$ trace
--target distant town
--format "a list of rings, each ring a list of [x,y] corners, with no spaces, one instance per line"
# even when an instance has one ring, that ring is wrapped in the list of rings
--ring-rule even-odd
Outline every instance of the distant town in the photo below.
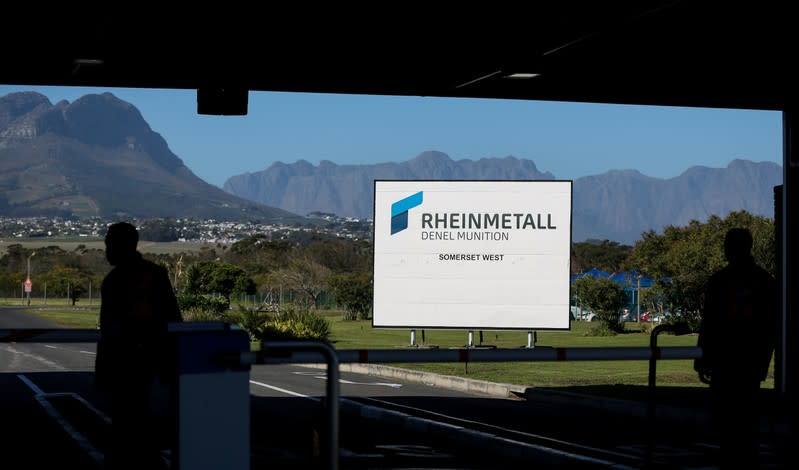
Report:
[[[317,236],[358,240],[372,240],[373,220],[338,216],[328,213],[314,212],[307,215],[308,224],[295,223],[287,225],[249,221],[235,221],[202,220],[183,218],[172,218],[124,219],[138,226],[141,240],[179,242],[193,242],[231,244],[254,235],[265,235],[272,239],[296,239]],[[107,226],[118,220],[108,220],[98,217],[94,218],[74,219],[55,217],[22,217],[16,218],[0,217],[0,238],[9,239],[48,239],[80,238],[95,239],[104,237]]]

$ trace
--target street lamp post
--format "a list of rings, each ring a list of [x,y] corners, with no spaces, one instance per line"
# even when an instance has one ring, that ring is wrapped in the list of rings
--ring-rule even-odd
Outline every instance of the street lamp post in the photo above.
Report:
[[[641,275],[642,274],[638,273],[637,278],[636,300],[636,311],[637,309],[636,318],[636,322],[640,322],[641,321],[640,316],[640,291]]]
[[[31,259],[36,253],[35,251],[28,256],[27,261],[27,273],[25,290],[27,295],[27,305],[30,306],[30,296],[32,288],[32,283],[30,275],[31,273],[31,269],[30,265]]]

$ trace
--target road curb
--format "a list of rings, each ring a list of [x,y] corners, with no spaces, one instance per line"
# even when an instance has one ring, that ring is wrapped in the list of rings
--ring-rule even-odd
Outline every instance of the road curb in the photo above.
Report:
[[[364,364],[348,363],[338,365],[341,372],[349,372],[394,379],[468,393],[474,393],[502,398],[511,398],[542,402],[572,407],[577,406],[587,407],[644,419],[649,418],[649,404],[638,401],[604,397],[550,389],[513,384],[498,383],[394,367],[376,364]],[[703,410],[659,404],[656,403],[653,410],[655,419],[694,425],[705,425],[708,421],[708,414]],[[302,364],[303,366],[315,368],[326,368],[326,364]]]
[[[499,383],[438,374],[428,372],[406,369],[375,364],[340,364],[341,370],[348,370],[357,373],[363,373],[388,378],[394,378],[410,382],[423,384],[451,390],[474,393],[505,398],[515,398],[524,394],[527,387],[519,385]]]

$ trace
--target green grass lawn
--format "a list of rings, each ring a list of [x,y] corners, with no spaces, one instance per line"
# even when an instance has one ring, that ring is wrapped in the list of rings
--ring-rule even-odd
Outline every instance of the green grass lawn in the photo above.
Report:
[[[543,387],[581,386],[606,384],[621,385],[648,385],[649,360],[624,360],[620,361],[513,362],[433,363],[391,364],[397,366],[497,382]],[[536,347],[578,348],[583,347],[648,347],[650,340],[649,332],[641,332],[640,326],[634,323],[628,324],[628,332],[614,336],[587,336],[589,328],[596,325],[585,322],[573,322],[570,331],[542,331],[537,333]],[[333,334],[331,340],[337,349],[386,348],[410,348],[410,330],[384,329],[373,329],[370,321],[344,321],[330,317]],[[658,383],[687,386],[703,386],[698,380],[691,360],[660,360],[656,368]],[[425,343],[421,344],[421,330],[416,330],[416,338],[418,347],[458,348],[467,345],[468,334],[466,330],[439,330],[425,331]],[[527,331],[483,331],[483,346],[502,348],[520,348],[527,346]],[[675,336],[670,334],[661,334],[658,338],[658,346],[695,346],[696,335]],[[474,331],[475,346],[479,346],[479,333]]]
[[[508,362],[433,363],[394,363],[386,365],[502,383],[570,390],[615,397],[636,397],[645,401],[648,392],[649,360],[622,360],[618,361]],[[410,349],[410,331],[406,329],[392,329],[372,328],[371,320],[345,321],[339,311],[322,311],[323,315],[330,321],[332,333],[330,340],[336,349]],[[537,333],[536,347],[576,348],[585,347],[649,347],[650,334],[635,323],[627,323],[627,332],[613,336],[592,336],[587,333],[594,324],[583,322],[572,322],[570,331],[542,331]],[[656,363],[656,382],[659,392],[668,402],[685,403],[697,399],[697,392],[707,387],[699,381],[690,360],[661,360]],[[74,308],[66,305],[32,306],[29,310],[31,314],[50,319],[68,327],[79,328],[96,328],[99,305]],[[421,330],[416,330],[417,347],[460,348],[466,345],[468,334],[467,330],[426,330],[423,344]],[[483,347],[512,348],[527,347],[527,331],[483,331]],[[680,336],[664,333],[658,337],[658,346],[695,346],[697,338],[695,334]],[[772,373],[763,388],[774,389]],[[479,347],[479,331],[474,331],[474,342]]]
[[[14,307],[23,308],[30,314],[53,321],[64,327],[82,329],[98,328],[99,312],[99,302],[95,302],[93,305],[75,306],[71,306],[67,301],[62,299],[61,301],[48,301],[47,306],[43,303],[34,303],[29,307],[20,306],[19,301],[9,303],[5,301],[2,305]]]

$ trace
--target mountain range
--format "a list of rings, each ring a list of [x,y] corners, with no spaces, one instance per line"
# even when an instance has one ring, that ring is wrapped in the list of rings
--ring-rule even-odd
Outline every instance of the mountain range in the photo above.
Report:
[[[43,95],[30,91],[0,96],[0,216],[13,217],[44,215],[116,218],[182,217],[224,220],[252,220],[289,223],[308,221],[304,216],[314,211],[367,219],[373,216],[373,183],[374,179],[421,180],[554,180],[556,175],[538,170],[533,161],[514,157],[454,160],[440,151],[427,151],[405,162],[356,165],[340,165],[326,160],[317,165],[301,160],[291,164],[275,163],[264,170],[230,177],[221,189],[200,179],[169,148],[166,139],[152,130],[136,107],[108,93],[86,95],[71,103],[63,101],[53,104]],[[573,240],[604,239],[630,244],[640,238],[641,232],[706,220],[711,213],[722,217],[736,209],[773,217],[773,187],[782,183],[782,167],[774,163],[735,159],[725,168],[691,167],[675,178],[662,179],[646,176],[635,170],[617,170],[573,180]]]
[[[45,95],[34,92],[20,92],[0,97],[0,216],[54,215],[80,217],[96,216],[109,218],[188,217],[207,219],[281,221],[301,220],[298,215],[283,210],[234,196],[200,179],[170,150],[166,141],[161,135],[153,131],[135,107],[110,93],[85,95],[71,103],[64,100],[53,105]]]
[[[630,244],[641,238],[641,233],[650,229],[658,231],[669,225],[683,226],[693,220],[704,221],[713,214],[723,217],[732,211],[745,210],[754,214],[773,217],[773,187],[782,183],[782,170],[779,164],[736,159],[725,168],[691,167],[675,178],[663,179],[646,176],[635,170],[617,170],[573,180],[573,240],[604,239]],[[294,164],[274,163],[266,170],[229,177],[222,189],[238,196],[301,214],[317,211],[362,218],[373,216],[373,183],[374,179],[425,180],[555,180],[555,176],[548,172],[540,172],[533,161],[513,157],[452,160],[446,153],[428,150],[405,162],[368,165],[340,165],[324,160],[317,167],[302,159]]]

